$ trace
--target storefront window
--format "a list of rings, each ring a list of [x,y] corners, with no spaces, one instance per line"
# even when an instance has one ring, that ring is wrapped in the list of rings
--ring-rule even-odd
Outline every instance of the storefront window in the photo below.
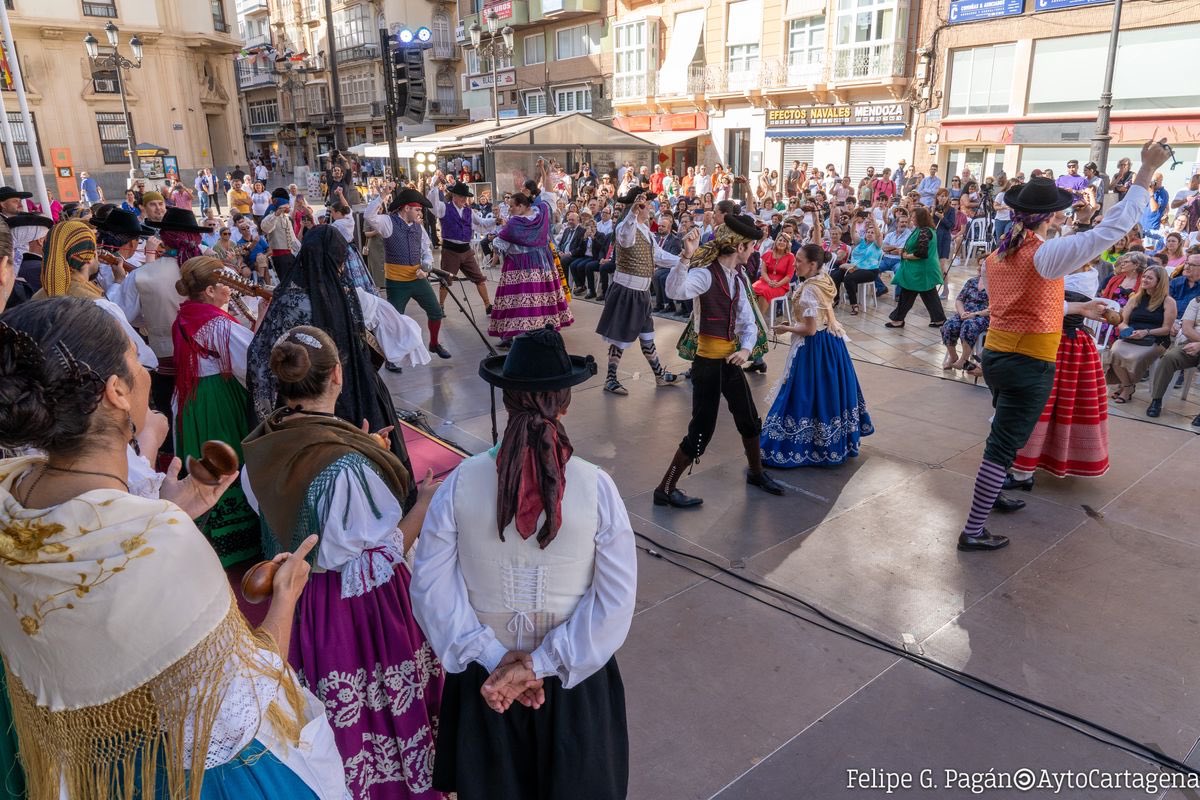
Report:
[[[1185,66],[1194,62],[1195,43],[1200,35],[1200,23],[1121,31],[1113,81],[1114,111],[1190,108],[1200,106],[1200,87],[1193,70]],[[1099,34],[1039,40],[1034,44],[1028,105],[1028,113],[1095,112],[1102,85],[1109,34]]]
[[[1015,44],[1004,44],[993,46],[954,51],[950,56],[951,70],[948,114],[1003,114],[1009,111]]]

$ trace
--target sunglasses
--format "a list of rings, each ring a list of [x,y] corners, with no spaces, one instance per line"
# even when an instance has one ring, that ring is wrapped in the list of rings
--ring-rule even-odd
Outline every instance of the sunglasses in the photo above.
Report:
[[[226,238],[230,237],[231,233],[227,231],[224,231],[220,233],[220,237]]]

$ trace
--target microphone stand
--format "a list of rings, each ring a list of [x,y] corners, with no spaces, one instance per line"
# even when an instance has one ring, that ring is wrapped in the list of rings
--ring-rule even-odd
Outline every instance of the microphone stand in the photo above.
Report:
[[[467,318],[469,323],[479,336],[491,356],[500,355],[477,324],[472,314],[467,311],[462,302],[453,291],[453,287],[450,282],[444,275],[439,274],[442,270],[434,270],[430,272],[430,277],[435,280],[447,289],[447,294],[455,303]]]

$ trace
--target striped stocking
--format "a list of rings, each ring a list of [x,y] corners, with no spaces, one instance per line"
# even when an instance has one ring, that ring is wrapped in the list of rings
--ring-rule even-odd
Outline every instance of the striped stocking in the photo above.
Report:
[[[1000,493],[1006,474],[1006,468],[983,459],[977,475],[971,509],[962,533],[970,538],[982,535],[984,525],[996,500]]]

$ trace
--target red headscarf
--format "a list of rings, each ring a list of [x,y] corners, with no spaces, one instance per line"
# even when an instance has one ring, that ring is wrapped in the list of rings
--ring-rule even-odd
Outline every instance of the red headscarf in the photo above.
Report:
[[[498,482],[497,522],[501,540],[508,523],[515,520],[516,530],[526,540],[534,533],[538,518],[544,510],[546,517],[536,537],[543,550],[555,537],[562,523],[561,504],[565,489],[565,467],[574,450],[558,417],[569,404],[571,396],[570,388],[558,391],[533,393],[504,390],[503,397],[508,419],[497,458]]]
[[[232,365],[229,349],[229,336],[222,336],[215,349],[202,346],[194,340],[199,329],[215,318],[227,319],[231,324],[238,324],[235,318],[216,305],[187,299],[180,306],[177,319],[172,329],[176,375],[176,390],[179,402],[181,416],[185,404],[191,399],[200,380],[199,367],[200,359],[206,357],[219,360],[221,375],[232,376]]]

